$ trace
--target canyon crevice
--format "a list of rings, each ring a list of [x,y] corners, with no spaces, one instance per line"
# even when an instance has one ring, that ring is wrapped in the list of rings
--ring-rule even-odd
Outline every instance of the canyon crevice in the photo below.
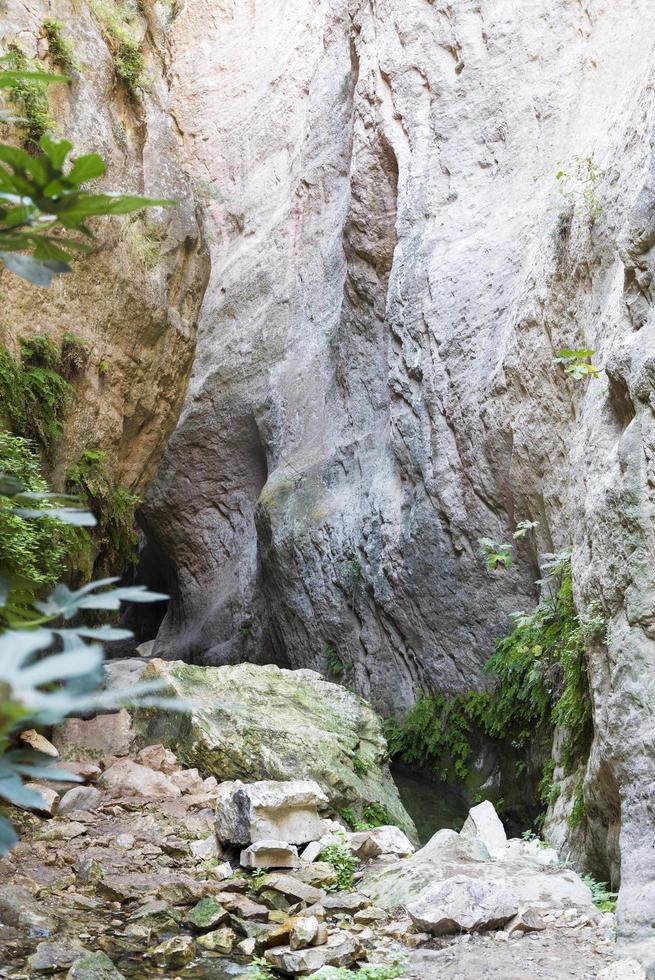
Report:
[[[609,6],[595,2],[515,4],[299,0],[283,4],[183,4],[169,32],[173,108],[189,169],[207,185],[212,275],[202,308],[195,361],[181,417],[147,500],[146,516],[175,569],[174,598],[157,640],[156,651],[200,663],[267,662],[324,670],[326,655],[338,655],[348,683],[386,713],[403,713],[420,691],[457,692],[489,683],[482,667],[513,610],[535,605],[539,554],[572,546],[576,599],[581,612],[598,603],[608,623],[606,641],[590,654],[595,737],[583,784],[589,819],[584,840],[569,829],[563,816],[572,788],[549,817],[554,838],[622,882],[619,910],[624,938],[638,946],[651,927],[655,857],[652,845],[653,730],[649,679],[654,676],[652,509],[653,402],[651,284],[653,229],[653,7],[643,0]],[[481,535],[504,541],[521,520],[539,521],[534,545],[522,544],[513,569],[490,579],[475,543]],[[592,349],[606,374],[596,383],[577,384],[552,362],[561,348]],[[589,200],[581,170],[590,157],[599,173]],[[574,175],[563,196],[558,171]]]

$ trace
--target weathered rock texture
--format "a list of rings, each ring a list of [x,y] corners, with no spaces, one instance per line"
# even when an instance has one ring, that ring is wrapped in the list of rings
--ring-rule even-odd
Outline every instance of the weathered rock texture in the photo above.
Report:
[[[232,781],[223,785],[220,796],[225,809],[224,819],[219,818],[217,829],[221,840],[229,840],[231,831],[222,837],[220,827],[240,826],[243,836],[231,838],[244,844],[265,837],[280,837],[296,844],[320,837],[322,821],[316,819],[316,806],[329,801],[333,808],[351,807],[365,821],[367,804],[382,805],[391,819],[415,838],[417,832],[402,805],[387,764],[387,748],[378,716],[362,700],[338,685],[329,683],[314,672],[281,670],[277,666],[244,664],[211,669],[155,659],[143,670],[141,681],[159,681],[165,690],[190,705],[189,713],[175,713],[155,707],[135,710],[134,725],[142,742],[159,742],[174,750],[179,759],[198,768],[203,776]]]
[[[2,5],[0,44],[3,52],[13,43],[52,70],[42,24],[48,17],[59,20],[78,67],[69,85],[52,85],[49,96],[58,136],[71,139],[77,153],[100,152],[109,170],[99,187],[176,199],[176,208],[150,210],[146,216],[97,222],[98,253],[77,262],[73,274],[58,278],[50,289],[38,289],[0,270],[1,341],[17,347],[17,337],[41,333],[58,339],[65,330],[88,343],[90,359],[75,382],[76,402],[70,412],[59,453],[57,473],[89,447],[105,449],[115,479],[140,493],[156,471],[165,443],[176,422],[183,400],[194,351],[198,311],[207,279],[209,262],[197,220],[193,186],[183,166],[175,125],[170,114],[162,24],[153,11],[147,18],[131,12],[129,28],[141,36],[149,88],[136,104],[115,76],[114,63],[101,13],[103,5],[60,0],[53,4],[44,0],[8,0]],[[106,361],[107,374],[98,369]],[[111,0],[105,6],[111,13]]]
[[[655,10],[650,0],[511,3],[407,0],[273,0],[265,5],[183,3],[170,32],[175,112],[186,156],[207,186],[207,210],[213,229],[213,273],[202,315],[196,360],[182,416],[148,501],[148,516],[177,573],[175,600],[160,633],[157,651],[214,663],[263,658],[322,669],[338,655],[347,681],[386,709],[405,709],[419,689],[461,690],[484,681],[480,669],[510,610],[533,602],[538,552],[575,545],[574,568],[581,612],[595,600],[609,620],[608,646],[591,651],[596,736],[584,783],[590,829],[581,845],[599,871],[622,877],[619,924],[627,941],[651,935],[655,860],[652,842],[654,622],[653,501],[653,320],[650,303],[655,231],[652,34]],[[504,540],[525,517],[540,521],[536,543],[521,543],[512,572],[488,578],[476,549],[480,534]],[[561,347],[592,348],[605,372],[599,380],[573,382],[552,361]],[[588,197],[574,176],[563,199],[554,174],[592,153],[601,176]]]

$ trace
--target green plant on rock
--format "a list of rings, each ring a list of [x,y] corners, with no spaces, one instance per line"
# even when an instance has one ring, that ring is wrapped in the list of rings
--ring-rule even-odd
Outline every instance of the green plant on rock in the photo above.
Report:
[[[15,506],[15,489],[18,484],[25,493],[41,495],[48,494],[48,487],[41,475],[39,458],[35,448],[29,441],[0,429],[0,567],[6,580],[10,581],[14,589],[22,594],[26,589],[30,592],[55,584],[64,570],[66,558],[74,545],[76,529],[69,524],[46,516],[36,519],[23,516],[29,498],[23,498],[23,509]],[[57,505],[52,498],[45,497],[40,505],[43,511],[56,514]]]
[[[81,155],[71,164],[66,161],[73,147],[67,140],[54,141],[45,134],[51,123],[46,114],[47,84],[66,78],[23,67],[27,62],[21,52],[13,49],[0,60],[0,90],[8,90],[9,99],[23,109],[23,119],[10,117],[4,109],[0,111],[0,119],[6,122],[10,119],[26,128],[32,155],[14,146],[0,144],[0,260],[10,271],[36,285],[48,286],[54,275],[70,272],[73,254],[91,252],[88,240],[94,237],[87,220],[98,216],[123,215],[152,206],[167,206],[174,202],[146,198],[140,195],[107,193],[95,194],[87,188],[88,182],[105,175],[106,166],[96,153]]]
[[[469,763],[472,750],[472,731],[474,722],[480,719],[488,707],[489,695],[485,693],[476,694],[472,692],[467,695],[422,695],[416,702],[401,724],[393,718],[385,722],[385,732],[391,757],[399,758],[408,765],[425,765],[437,771],[444,782],[452,772],[459,780],[465,780],[469,772]]]
[[[62,336],[60,356],[60,366],[59,373],[69,381],[79,376],[83,371],[86,366],[89,359],[90,353],[88,344],[84,341],[77,337],[69,331],[64,331]]]
[[[597,187],[606,174],[598,166],[592,156],[586,156],[574,155],[571,160],[561,165],[555,176],[561,196],[577,217],[586,219],[589,225],[593,226],[603,214],[603,204]]]
[[[264,957],[256,957],[251,960],[245,975],[245,980],[274,980],[275,975]]]
[[[109,0],[92,0],[92,9],[102,27],[103,33],[112,55],[116,77],[125,87],[132,101],[137,103],[141,101],[142,94],[148,87],[148,82],[145,76],[145,61],[140,45],[137,26],[133,23],[134,14],[127,3],[113,3]]]
[[[348,671],[352,669],[353,663],[351,659],[345,660],[342,657],[333,646],[326,646],[324,653],[326,668],[328,675],[336,678],[340,678]]]
[[[599,369],[594,366],[591,360],[595,352],[590,349],[563,349],[558,352],[558,356],[553,359],[553,363],[564,367],[565,373],[577,381],[589,377],[598,378],[600,373]]]
[[[337,880],[336,890],[347,890],[353,887],[353,875],[358,865],[357,859],[353,855],[345,843],[334,842],[326,846],[321,852],[318,859],[331,864],[336,874]]]
[[[20,114],[12,120],[25,134],[25,144],[31,150],[38,149],[39,141],[46,133],[54,128],[54,123],[51,117],[46,82],[41,79],[49,77],[38,71],[38,63],[31,61],[17,45],[9,45],[8,53],[2,62],[7,66],[7,71],[23,72],[23,77],[17,78],[15,84],[11,86],[9,100]]]
[[[408,764],[431,766],[445,781],[451,772],[462,781],[468,776],[472,744],[476,731],[516,749],[525,749],[535,741],[551,739],[556,726],[563,732],[559,760],[568,774],[588,755],[593,730],[585,651],[585,638],[602,627],[602,619],[595,610],[588,624],[583,623],[577,614],[573,594],[570,552],[541,556],[544,575],[540,583],[550,592],[532,613],[514,615],[514,628],[509,635],[497,641],[495,651],[485,669],[495,677],[496,687],[490,692],[420,697],[403,721],[391,720],[385,725],[390,755]],[[555,764],[551,759],[545,767],[539,790],[544,805],[553,804],[560,790],[553,780]]]
[[[128,488],[115,484],[108,469],[105,451],[90,448],[84,451],[77,462],[66,470],[66,490],[75,495],[96,516],[97,526],[92,536],[98,554],[94,566],[121,573],[137,562],[138,540],[134,523],[134,513],[140,501]]]
[[[0,402],[5,419],[15,434],[33,440],[41,446],[47,461],[52,461],[62,432],[65,413],[71,402],[73,390],[63,376],[59,351],[49,338],[38,336],[30,338],[20,338],[21,354],[20,363],[16,361],[7,348],[0,346]]]
[[[571,829],[575,829],[583,823],[586,813],[586,807],[584,797],[583,781],[581,779],[576,786],[573,797],[573,801],[570,813],[568,817],[568,825]]]
[[[48,43],[48,53],[51,61],[67,75],[77,70],[72,43],[65,37],[65,25],[60,21],[49,17],[43,23],[43,31]]]
[[[110,366],[109,362],[105,359],[101,359],[98,364],[97,369],[98,376],[102,379],[106,377],[109,372]]]
[[[605,913],[613,913],[616,908],[616,902],[618,897],[618,893],[610,891],[607,882],[597,882],[589,873],[581,876],[582,880],[591,890],[593,902],[599,910]]]
[[[509,545],[503,543],[499,544],[487,537],[483,537],[477,540],[480,547],[480,551],[484,558],[488,570],[493,572],[500,567],[507,569],[512,565],[513,561]]]

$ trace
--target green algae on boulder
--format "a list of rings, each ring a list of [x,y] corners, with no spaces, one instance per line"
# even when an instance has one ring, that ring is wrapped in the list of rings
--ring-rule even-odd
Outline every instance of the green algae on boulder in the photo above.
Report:
[[[245,663],[233,666],[203,667],[155,659],[148,664],[140,679],[163,681],[169,693],[188,700],[191,710],[186,714],[166,712],[155,707],[135,710],[134,723],[143,743],[159,742],[172,749],[183,764],[197,767],[203,776],[213,775],[220,780],[242,779],[245,783],[261,780],[315,779],[335,809],[349,807],[360,815],[368,804],[376,803],[385,808],[390,820],[416,841],[415,827],[402,805],[388,767],[387,748],[380,719],[366,701],[340,686],[326,681],[316,672],[308,670],[285,670],[272,665],[261,666]]]
[[[125,980],[124,976],[118,971],[109,957],[102,951],[88,953],[74,963],[67,975],[67,980]]]

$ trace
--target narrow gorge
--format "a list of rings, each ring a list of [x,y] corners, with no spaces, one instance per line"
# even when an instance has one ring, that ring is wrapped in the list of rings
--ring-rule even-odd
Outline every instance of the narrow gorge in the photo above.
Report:
[[[436,977],[655,977],[655,315],[652,310],[655,231],[655,7],[650,0],[241,0],[0,0],[0,581],[0,681],[21,691],[8,672],[27,628],[68,629],[81,610],[80,643],[108,642],[101,700],[0,729],[10,754],[29,729],[86,784],[57,790],[44,770],[38,776],[57,801],[19,811],[0,789],[21,840],[0,863],[0,976],[141,977]],[[45,287],[16,274],[15,256],[34,245],[2,251],[2,234],[39,226],[26,204],[57,216],[64,194],[90,188],[144,197],[88,210],[91,250]],[[109,957],[115,973],[88,972],[35,948],[65,942],[37,919],[57,919],[49,848],[62,848],[59,877],[100,925],[83,949]],[[54,169],[28,197],[49,140],[70,140],[72,158],[98,153],[106,165],[74,188]],[[43,495],[48,488],[95,515],[96,527],[47,532],[54,520],[25,512],[24,490]],[[127,605],[52,593],[115,577]],[[120,937],[174,948],[136,961],[134,949],[109,940],[111,917]],[[229,897],[210,925],[174,910],[220,899]],[[56,245],[79,228],[75,210],[50,243],[36,261],[57,262]],[[157,704],[133,685],[154,680],[177,702]],[[475,917],[458,916],[463,878],[474,891]],[[339,877],[346,851],[353,864],[348,888]],[[139,586],[170,598],[144,605]],[[158,878],[165,871],[184,875],[185,885]],[[95,801],[76,810],[67,794]],[[114,632],[101,632],[103,607]]]

